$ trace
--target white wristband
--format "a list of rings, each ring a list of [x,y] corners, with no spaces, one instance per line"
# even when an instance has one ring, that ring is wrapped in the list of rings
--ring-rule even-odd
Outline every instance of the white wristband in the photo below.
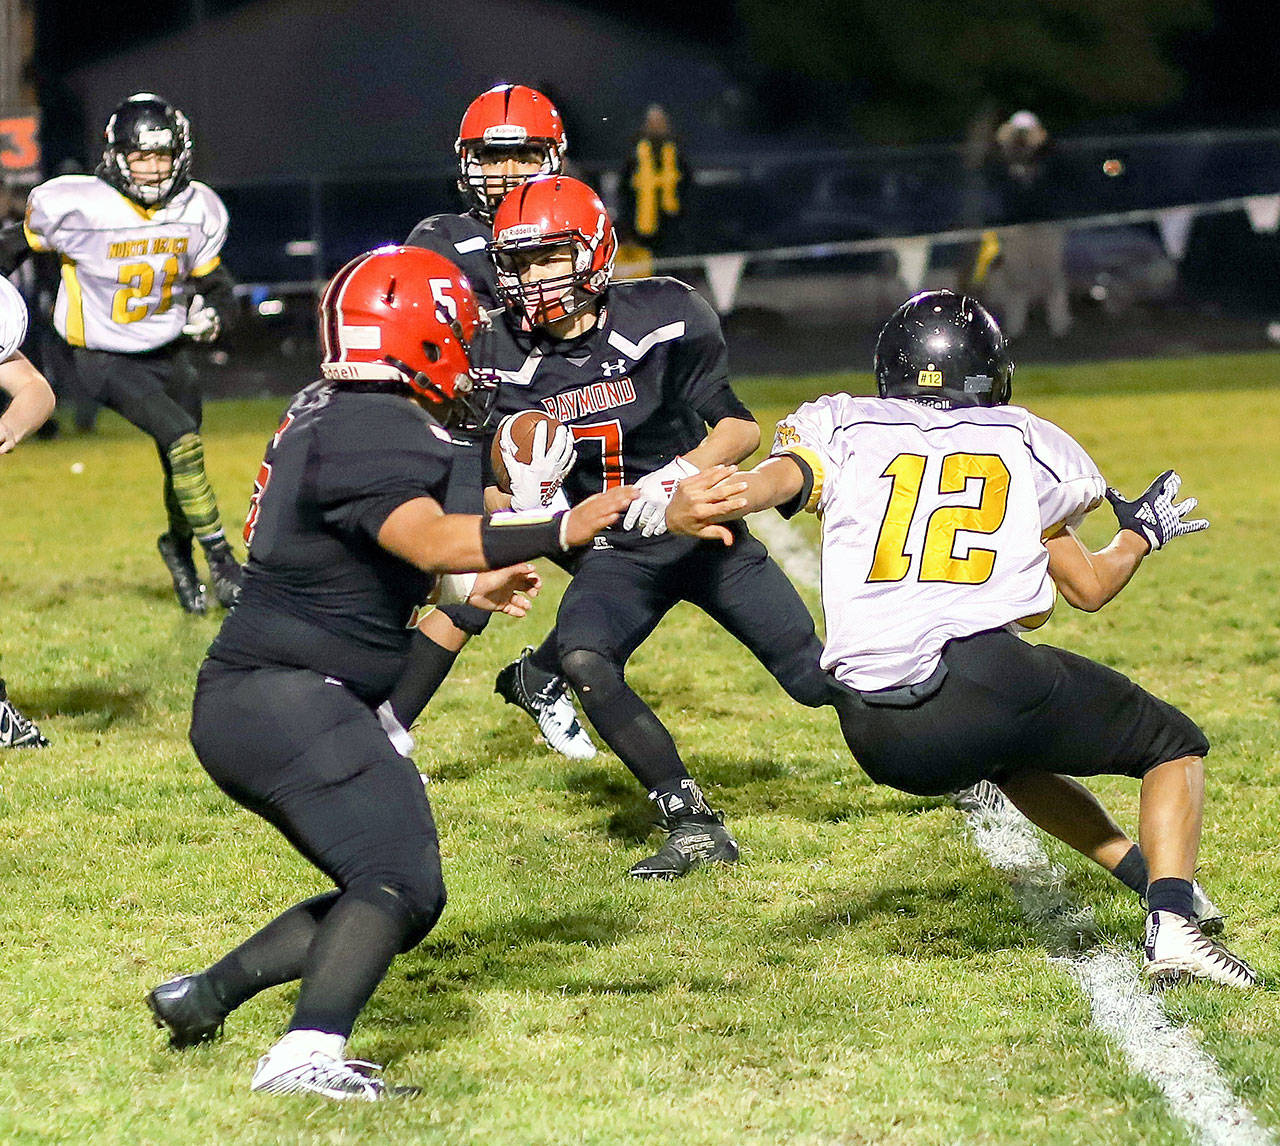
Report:
[[[466,603],[474,589],[477,577],[476,573],[451,573],[441,575],[439,579],[439,593],[436,601],[436,605],[462,604]]]

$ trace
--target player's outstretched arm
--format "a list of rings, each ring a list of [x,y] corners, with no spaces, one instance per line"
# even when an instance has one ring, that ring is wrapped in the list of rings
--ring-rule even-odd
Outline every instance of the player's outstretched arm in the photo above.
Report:
[[[728,465],[714,466],[682,481],[668,506],[666,521],[669,530],[706,540],[715,539],[727,545],[732,544],[732,534],[720,524],[782,504],[796,497],[803,489],[805,478],[798,464],[790,457],[784,455],[769,458],[749,472],[743,473]]]
[[[755,421],[734,417],[726,417],[718,421],[699,445],[684,455],[686,461],[701,470],[716,464],[735,464],[750,456],[760,445],[760,429]]]
[[[1132,532],[1121,530],[1106,548],[1092,553],[1069,527],[1044,542],[1049,554],[1049,573],[1063,597],[1072,607],[1087,612],[1096,612],[1116,596],[1133,576],[1148,551],[1143,540]]]
[[[24,438],[42,425],[54,411],[55,397],[47,379],[19,352],[0,364],[0,389],[12,397],[11,403],[0,420],[0,454],[9,452]]]
[[[522,563],[515,565],[476,574],[474,582],[464,602],[488,612],[498,612],[521,619],[527,615],[531,607],[531,600],[538,595],[542,583],[539,575],[531,564]]]
[[[657,470],[642,477],[637,483],[640,495],[629,509],[623,523],[627,531],[639,527],[644,536],[652,536],[666,532],[665,512],[673,492],[681,481],[711,466],[737,463],[752,453],[759,446],[760,432],[756,421],[737,417],[724,417],[717,422],[699,445]]]
[[[588,498],[571,509],[552,514],[502,514],[483,517],[444,513],[437,501],[427,497],[415,498],[400,505],[387,516],[378,534],[379,545],[426,572],[470,572],[508,567],[541,556],[587,545],[598,532],[614,524],[636,495],[635,487],[623,486]]]
[[[1049,557],[1049,573],[1069,604],[1084,611],[1095,612],[1115,597],[1128,582],[1145,556],[1177,537],[1207,529],[1209,521],[1187,517],[1198,505],[1195,497],[1176,502],[1182,479],[1169,469],[1155,479],[1143,494],[1131,501],[1125,499],[1113,488],[1107,488],[1106,495],[1116,514],[1119,530],[1109,545],[1098,552],[1090,552],[1069,528],[1046,541]]]

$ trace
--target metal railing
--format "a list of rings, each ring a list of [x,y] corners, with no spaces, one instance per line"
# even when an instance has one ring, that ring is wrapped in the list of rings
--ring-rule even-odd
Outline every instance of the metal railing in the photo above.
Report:
[[[959,145],[905,149],[829,150],[803,153],[762,152],[733,156],[694,156],[694,187],[689,196],[685,246],[675,254],[707,255],[803,248],[814,254],[835,244],[956,232],[1011,222],[998,190],[983,170],[969,166]],[[271,284],[323,278],[359,251],[405,237],[419,218],[458,208],[451,165],[408,172],[369,172],[219,185],[233,217],[226,261],[242,279]],[[1046,217],[1077,219],[1218,202],[1272,193],[1280,184],[1280,130],[1070,139],[1057,143],[1055,186],[1043,213]],[[617,193],[616,169],[587,161],[574,170],[605,192],[607,202]]]

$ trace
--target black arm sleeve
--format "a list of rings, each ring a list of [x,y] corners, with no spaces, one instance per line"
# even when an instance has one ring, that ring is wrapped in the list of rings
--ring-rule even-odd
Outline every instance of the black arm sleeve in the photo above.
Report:
[[[193,292],[201,294],[206,304],[218,312],[224,332],[234,329],[239,323],[240,316],[239,307],[234,294],[235,281],[224,265],[220,263],[217,267],[205,276],[191,280],[191,288]]]
[[[22,264],[31,252],[21,222],[0,227],[0,275],[8,276]]]

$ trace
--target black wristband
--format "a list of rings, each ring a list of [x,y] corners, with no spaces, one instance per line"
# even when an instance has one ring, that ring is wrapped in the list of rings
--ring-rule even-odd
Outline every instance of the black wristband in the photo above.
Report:
[[[568,511],[561,511],[550,515],[539,512],[508,512],[485,515],[481,527],[481,544],[486,563],[490,569],[502,568],[538,557],[564,552],[568,548],[562,541],[563,518]]]

